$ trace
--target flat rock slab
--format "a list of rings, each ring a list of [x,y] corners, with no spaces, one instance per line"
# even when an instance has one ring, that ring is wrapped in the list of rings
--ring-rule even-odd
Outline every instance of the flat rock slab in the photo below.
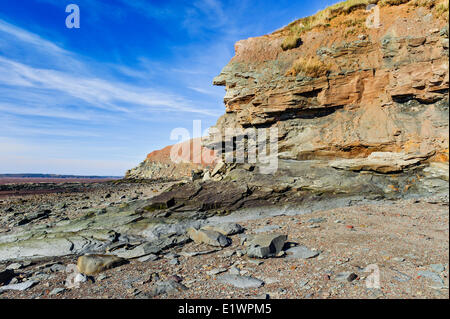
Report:
[[[288,254],[287,258],[292,259],[307,259],[316,257],[320,254],[318,253],[320,252],[314,251],[305,246],[296,246],[298,247],[293,247],[288,249],[286,252]]]
[[[199,244],[203,243],[209,245],[219,247],[225,247],[231,244],[232,240],[219,232],[212,230],[207,230],[203,229],[197,230],[193,228],[188,228],[188,235],[194,242]]]
[[[159,253],[162,250],[158,247],[147,243],[138,246],[132,249],[128,250],[124,248],[114,251],[113,254],[118,257],[128,259],[132,259],[142,257],[147,255]]]
[[[372,152],[367,158],[347,159],[334,161],[330,163],[331,167],[347,170],[356,171],[373,171],[383,173],[388,173],[399,172],[406,168],[417,164],[427,158],[427,154],[411,154],[387,152]]]
[[[226,274],[217,278],[217,281],[220,283],[231,285],[235,287],[244,289],[251,288],[256,288],[260,287],[264,285],[263,281],[252,277],[246,276],[234,275],[230,274]]]
[[[95,251],[99,250],[103,247],[104,243],[100,241],[79,236],[69,236],[66,238],[54,238],[32,239],[16,242],[0,243],[0,262],[5,261],[23,260],[27,259],[29,260],[50,257],[63,256],[83,253],[88,250],[91,251]]]
[[[23,291],[28,289],[32,287],[38,283],[37,281],[30,280],[20,283],[8,285],[0,287],[0,291],[13,290],[19,291]]]
[[[264,234],[256,235],[249,241],[247,251],[247,255],[252,258],[264,258],[273,257],[280,253],[287,239],[287,235],[273,233],[269,234]]]
[[[182,256],[187,257],[191,257],[203,255],[209,254],[220,251],[220,249],[211,249],[213,250],[199,251],[194,251],[190,252],[186,251],[181,251],[179,254]]]

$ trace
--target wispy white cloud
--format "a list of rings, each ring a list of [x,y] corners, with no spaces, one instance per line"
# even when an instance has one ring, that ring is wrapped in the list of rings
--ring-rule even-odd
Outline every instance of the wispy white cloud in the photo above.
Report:
[[[191,106],[192,102],[183,97],[173,93],[146,87],[135,86],[112,80],[103,79],[99,77],[75,74],[66,70],[61,70],[38,68],[0,56],[0,84],[4,85],[57,91],[74,97],[88,103],[94,107],[127,113],[132,112],[170,111],[177,112],[196,113],[206,115],[215,116],[214,112]],[[38,36],[0,20],[0,31],[12,35],[22,42],[48,49],[48,53],[60,55],[62,59],[70,55],[70,61],[76,60],[76,64],[82,64],[84,69],[90,68],[82,62],[82,58],[75,59],[73,55],[54,44]]]
[[[74,112],[68,111],[62,107],[51,107],[33,106],[24,106],[15,104],[1,103],[0,101],[0,111],[18,115],[47,117],[65,119],[85,121],[90,121],[92,118],[92,116],[88,114],[80,112]]]
[[[50,41],[46,40],[39,36],[33,33],[27,31],[0,19],[0,32],[12,35],[18,40],[41,48],[47,51],[47,52],[51,52],[59,54],[70,55],[69,52],[61,48]]]

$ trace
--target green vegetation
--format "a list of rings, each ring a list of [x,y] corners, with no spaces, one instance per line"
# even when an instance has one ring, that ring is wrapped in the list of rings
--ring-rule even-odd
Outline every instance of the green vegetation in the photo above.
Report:
[[[281,46],[283,50],[287,50],[291,49],[296,48],[301,45],[302,42],[300,36],[296,34],[292,34],[292,35],[286,37],[283,42]]]
[[[301,42],[301,35],[310,30],[317,27],[328,27],[331,20],[341,14],[348,14],[357,9],[365,8],[369,4],[377,3],[380,0],[348,0],[336,4],[316,13],[315,15],[300,19],[288,25],[289,33],[281,45],[283,50],[287,50],[298,47]]]
[[[434,12],[437,17],[442,17],[448,21],[449,4],[449,0],[349,0],[340,2],[321,11],[312,16],[306,17],[293,22],[287,26],[289,33],[282,44],[283,51],[298,47],[301,43],[300,37],[306,32],[318,27],[328,27],[333,19],[340,15],[346,15],[356,10],[366,8],[367,5],[372,4],[377,4],[381,6],[394,6],[404,4],[409,2],[412,5],[433,8]],[[364,21],[360,20],[354,21],[350,20],[343,23],[347,26],[364,26]]]
[[[435,13],[437,16],[442,18],[448,21],[449,19],[449,1],[447,0],[442,0],[438,2],[435,7]]]
[[[307,58],[302,57],[298,59],[294,62],[293,67],[286,74],[289,75],[295,76],[298,74],[302,74],[306,76],[312,77],[314,78],[324,76],[327,74],[330,69],[330,65],[322,61],[315,56]]]
[[[383,0],[379,1],[378,5],[383,6],[388,6],[400,5],[408,2],[411,0]]]
[[[410,0],[410,5],[417,7],[425,7],[429,9],[432,9],[435,16],[435,17],[444,19],[444,20],[448,21],[449,17],[449,1],[447,0],[412,0],[411,2]]]

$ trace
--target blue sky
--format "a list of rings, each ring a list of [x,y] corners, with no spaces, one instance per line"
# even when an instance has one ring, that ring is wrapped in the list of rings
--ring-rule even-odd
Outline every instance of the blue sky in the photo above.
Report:
[[[269,33],[299,18],[312,14],[337,1],[329,0],[317,1],[207,0],[182,1],[120,0],[1,0],[0,13],[0,173],[44,173],[122,176],[125,171],[141,162],[150,151],[178,142],[169,139],[171,130],[180,126],[192,130],[192,120],[202,120],[202,130],[212,126],[224,111],[223,101],[224,87],[212,87],[212,80],[234,55],[234,43],[239,40]],[[80,7],[81,29],[66,29],[66,5],[76,3]]]

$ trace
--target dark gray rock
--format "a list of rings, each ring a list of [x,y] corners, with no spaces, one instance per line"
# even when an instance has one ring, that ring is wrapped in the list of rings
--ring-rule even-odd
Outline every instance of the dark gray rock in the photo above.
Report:
[[[272,233],[274,234],[263,234],[254,236],[249,242],[247,249],[247,255],[252,258],[263,258],[274,257],[280,253],[287,239],[287,235]]]
[[[15,275],[14,270],[10,269],[7,269],[3,271],[0,271],[0,284],[8,284]]]

